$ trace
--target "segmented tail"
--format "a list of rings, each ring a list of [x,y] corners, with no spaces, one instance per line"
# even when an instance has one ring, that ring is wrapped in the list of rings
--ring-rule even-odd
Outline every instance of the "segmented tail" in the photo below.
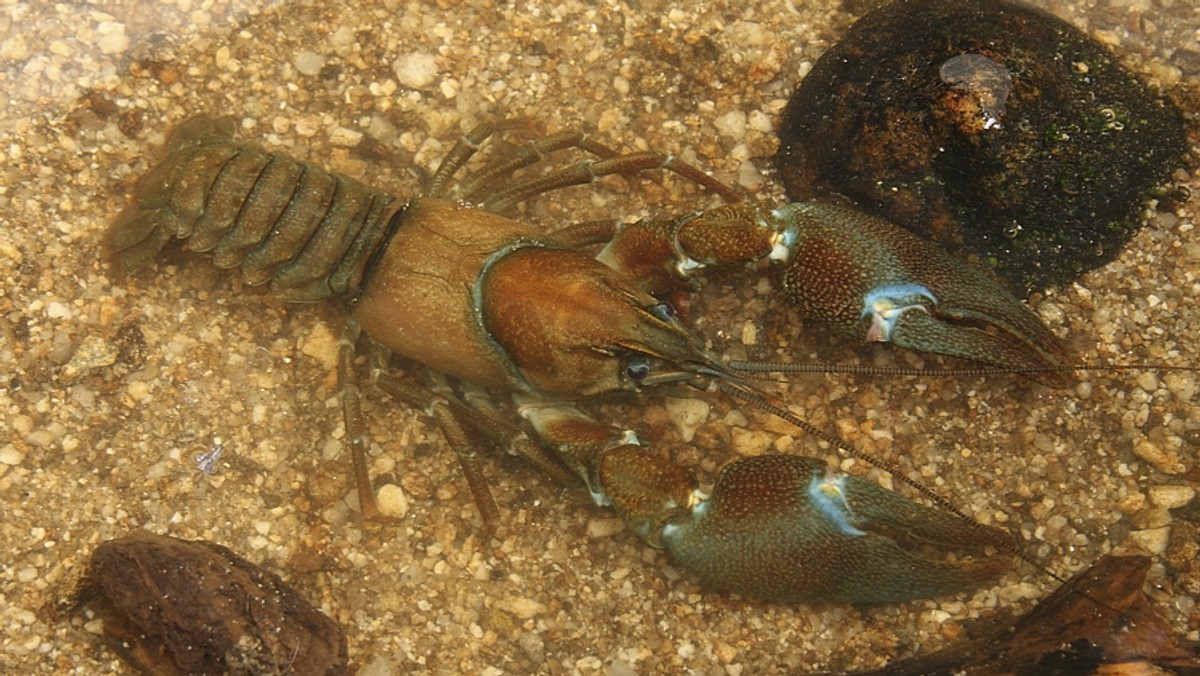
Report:
[[[133,202],[112,224],[108,243],[115,260],[125,269],[137,269],[153,259],[171,238],[184,239],[190,250],[210,253],[215,264],[223,269],[241,267],[243,279],[249,285],[268,283],[277,296],[294,301],[315,301],[346,293],[357,284],[368,259],[385,237],[389,223],[398,209],[395,198],[354,180],[235,139],[236,124],[233,119],[201,116],[182,123],[167,141],[167,157],[138,181]]]

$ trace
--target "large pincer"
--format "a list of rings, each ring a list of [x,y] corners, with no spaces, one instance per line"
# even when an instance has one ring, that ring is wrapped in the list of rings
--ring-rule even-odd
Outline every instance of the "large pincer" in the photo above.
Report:
[[[1023,371],[1047,384],[1063,386],[1070,382],[1070,366],[1075,363],[1068,349],[1031,309],[981,271],[948,254],[937,247],[888,222],[850,208],[818,203],[793,203],[769,212],[774,227],[786,235],[790,249],[784,276],[784,292],[813,316],[847,335],[869,341],[893,342],[910,349],[950,355]]]
[[[883,603],[935,597],[972,589],[995,579],[1012,566],[1014,545],[1007,533],[973,522],[959,515],[913,502],[863,479],[831,471],[822,460],[797,456],[767,455],[738,460],[723,468],[709,495],[697,489],[693,479],[676,466],[657,461],[643,447],[623,446],[606,454],[599,474],[614,505],[634,530],[648,542],[667,551],[674,565],[697,576],[709,588],[783,602]]]

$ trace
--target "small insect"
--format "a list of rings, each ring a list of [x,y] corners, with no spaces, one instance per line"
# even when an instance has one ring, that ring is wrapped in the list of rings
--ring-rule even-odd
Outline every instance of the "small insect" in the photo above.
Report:
[[[206,475],[212,475],[216,473],[217,469],[217,464],[220,458],[225,451],[225,447],[218,441],[214,447],[210,450],[198,453],[193,456],[193,461],[196,465],[198,471]]]

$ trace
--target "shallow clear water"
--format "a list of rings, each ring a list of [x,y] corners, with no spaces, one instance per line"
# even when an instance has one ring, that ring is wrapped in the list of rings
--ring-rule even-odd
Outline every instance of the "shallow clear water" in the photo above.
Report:
[[[403,673],[761,673],[862,668],[938,648],[983,620],[1021,613],[1057,585],[1047,575],[1024,567],[974,595],[887,607],[780,606],[704,593],[575,490],[558,487],[519,462],[498,458],[487,468],[504,518],[495,540],[478,543],[478,518],[453,458],[428,418],[369,393],[373,472],[402,486],[408,505],[398,525],[360,527],[354,519],[332,357],[341,322],[333,308],[284,305],[242,290],[199,257],[168,253],[154,269],[126,278],[112,272],[101,254],[105,228],[173,125],[195,113],[232,114],[241,121],[243,136],[408,196],[461,133],[485,115],[521,115],[550,130],[586,125],[616,148],[669,150],[723,178],[777,200],[771,128],[798,78],[853,19],[833,3],[703,3],[685,10],[648,2],[567,3],[514,10],[481,3],[230,3],[181,1],[168,4],[132,1],[94,10],[41,4],[6,4],[0,19],[0,80],[9,97],[0,122],[0,358],[6,383],[0,394],[7,435],[0,438],[2,648],[0,666],[13,673],[125,672],[82,615],[64,621],[45,612],[96,544],[136,528],[217,541],[283,575],[347,629],[354,660]],[[1045,566],[1065,577],[1112,549],[1152,552],[1151,593],[1179,631],[1199,639],[1196,571],[1167,564],[1196,527],[1165,508],[1196,486],[1197,412],[1194,376],[1085,373],[1074,392],[1056,392],[1015,379],[799,377],[786,395],[811,421],[902,467],[981,520],[1015,529]],[[1200,251],[1194,201],[1154,219],[1115,264],[1032,301],[1037,311],[1089,361],[1200,364],[1194,307],[1200,295]],[[901,351],[858,349],[815,329],[775,301],[767,277],[710,276],[698,308],[698,329],[731,355],[937,365]],[[826,454],[801,433],[724,398],[680,391],[675,398],[703,398],[713,406],[692,445],[679,442],[663,394],[606,403],[598,411],[632,428],[707,478],[738,449]],[[1169,86],[1200,87],[1200,14],[1176,2],[1049,3],[1047,7],[1105,38],[1134,68]],[[542,198],[525,217],[547,224],[690,210],[706,199],[674,180],[607,182]],[[194,458],[219,443],[225,448],[211,475],[198,471]]]

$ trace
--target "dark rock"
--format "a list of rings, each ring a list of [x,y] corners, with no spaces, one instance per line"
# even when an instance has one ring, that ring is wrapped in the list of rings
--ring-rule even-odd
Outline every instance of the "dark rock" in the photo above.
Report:
[[[845,200],[933,240],[980,265],[992,268],[1018,296],[1048,285],[1069,283],[1081,273],[1110,261],[1137,230],[1148,198],[1182,162],[1187,143],[1181,114],[1120,65],[1102,45],[1053,15],[1011,0],[898,0],[864,16],[821,58],[793,95],[780,126],[781,148],[777,160],[791,199]]]

